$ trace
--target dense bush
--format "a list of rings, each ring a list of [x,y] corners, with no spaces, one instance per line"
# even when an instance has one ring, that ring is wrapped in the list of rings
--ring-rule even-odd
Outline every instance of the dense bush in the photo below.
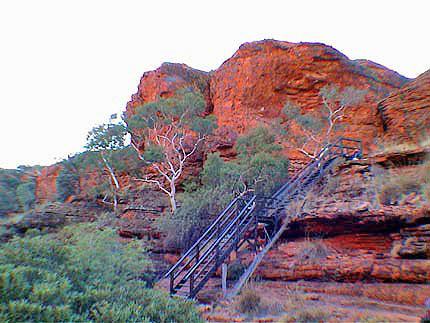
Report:
[[[17,198],[21,206],[24,211],[27,211],[33,207],[36,200],[35,189],[36,189],[36,185],[34,181],[35,180],[29,180],[17,186],[16,192]]]
[[[57,197],[59,201],[63,202],[70,196],[75,194],[79,192],[79,173],[76,171],[74,171],[74,168],[65,166],[60,172],[56,180]]]
[[[15,170],[0,169],[0,216],[4,215],[11,212],[15,212],[19,210],[19,203],[16,196],[16,189],[20,182],[20,176],[19,171]]]
[[[66,228],[58,234],[17,238],[3,245],[0,254],[0,321],[5,322],[25,321],[30,322],[151,322],[200,322],[200,319],[191,302],[184,300],[173,300],[163,293],[148,288],[154,278],[150,263],[146,258],[141,244],[137,242],[126,244],[120,242],[112,228],[99,229],[96,224],[82,224]]]
[[[209,224],[211,219],[215,216],[226,206],[233,196],[225,187],[216,187],[214,188],[199,188],[198,190],[182,195],[179,200],[181,205],[174,213],[160,219],[159,225],[162,231],[167,233],[166,245],[170,248],[180,250],[190,247],[194,241],[198,238]]]

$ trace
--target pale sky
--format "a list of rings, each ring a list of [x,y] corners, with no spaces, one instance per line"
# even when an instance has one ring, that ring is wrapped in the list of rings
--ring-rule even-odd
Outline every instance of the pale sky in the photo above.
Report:
[[[251,0],[181,1],[143,0],[139,1],[53,0],[0,0],[0,102],[1,116],[0,135],[1,141],[0,168],[14,168],[19,165],[49,165],[75,152],[82,151],[87,132],[94,126],[107,120],[111,114],[123,111],[131,95],[136,92],[138,83],[143,72],[155,69],[164,62],[184,63],[194,68],[209,71],[217,68],[245,42],[271,38],[294,42],[321,42],[333,46],[352,59],[371,59],[412,79],[430,68],[429,16],[430,0],[391,0],[291,1]]]

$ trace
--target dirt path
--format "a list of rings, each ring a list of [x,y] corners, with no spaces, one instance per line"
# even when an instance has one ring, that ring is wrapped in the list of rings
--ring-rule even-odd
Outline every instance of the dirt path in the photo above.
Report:
[[[416,300],[420,300],[430,296],[422,285],[362,283],[356,284],[342,283],[260,281],[250,284],[249,288],[261,297],[260,311],[252,313],[243,313],[238,308],[241,295],[229,302],[219,299],[210,307],[205,307],[204,317],[209,322],[307,322],[312,319],[317,322],[330,322],[334,323],[343,322],[419,322],[425,311],[424,305],[415,303],[413,299],[399,298],[399,293],[406,289],[412,290],[426,295],[416,295]],[[214,280],[212,293],[221,296]]]

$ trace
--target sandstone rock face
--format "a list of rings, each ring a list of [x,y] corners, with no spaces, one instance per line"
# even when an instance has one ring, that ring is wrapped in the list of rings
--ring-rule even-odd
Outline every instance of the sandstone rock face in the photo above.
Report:
[[[382,122],[383,132],[382,141],[400,144],[407,142],[413,143],[427,135],[430,128],[430,69],[404,86],[399,90],[394,92],[378,104],[378,113]]]
[[[263,278],[285,280],[353,281],[383,282],[388,283],[399,282],[423,284],[430,280],[430,206],[427,201],[413,192],[405,197],[401,205],[379,205],[374,197],[373,177],[372,170],[376,162],[385,163],[379,158],[372,160],[354,161],[339,165],[333,169],[330,178],[319,183],[304,206],[302,215],[295,217],[284,234],[285,241],[269,252],[257,271]],[[412,153],[412,157],[415,161],[416,156]],[[403,154],[403,159],[409,156]],[[304,236],[311,237],[305,240]]]
[[[416,226],[405,228],[400,230],[399,234],[393,234],[392,237],[394,240],[393,246],[393,250],[399,257],[406,258],[430,258],[430,224],[424,224]]]
[[[278,117],[287,100],[300,105],[304,113],[321,109],[322,102],[319,93],[320,89],[327,84],[337,85],[341,89],[350,86],[368,91],[364,101],[359,105],[351,108],[343,121],[348,125],[346,135],[363,139],[366,143],[370,143],[382,127],[381,120],[376,114],[376,102],[403,85],[409,80],[397,73],[375,63],[364,60],[350,60],[343,54],[331,47],[316,43],[293,43],[271,40],[265,40],[243,44],[233,56],[227,60],[212,74],[193,69],[183,64],[165,63],[156,70],[144,73],[136,93],[127,104],[127,114],[133,114],[138,107],[159,97],[172,96],[177,89],[185,87],[192,87],[204,94],[207,99],[207,113],[212,112],[217,117],[219,129],[216,135],[220,140],[212,145],[211,150],[217,149],[228,157],[232,154],[231,148],[238,134],[242,134],[259,124],[270,125],[274,118]],[[296,158],[305,158],[300,155]]]
[[[402,259],[390,257],[390,240],[382,235],[355,234],[353,235],[345,235],[319,240],[312,240],[308,241],[300,240],[279,245],[277,249],[270,251],[266,258],[257,270],[258,274],[264,278],[282,280],[320,280],[324,281],[331,280],[352,282],[359,281],[426,283],[430,278],[430,261],[423,259]],[[329,250],[327,254],[319,255],[312,252],[311,248],[317,243],[325,245]]]
[[[184,64],[163,63],[159,68],[153,71],[145,72],[142,77],[139,84],[137,93],[133,94],[130,101],[127,103],[126,112],[131,115],[135,112],[136,108],[150,102],[155,100],[159,97],[168,97],[173,95],[178,89],[191,87],[199,91],[208,99],[209,97],[209,73],[191,68]],[[211,110],[211,105],[208,100],[208,110]]]
[[[45,203],[49,201],[54,201],[57,197],[56,180],[62,168],[59,164],[55,164],[50,166],[45,167],[41,170],[41,174],[36,178],[36,193],[35,193],[38,203]]]
[[[340,89],[350,86],[368,91],[365,100],[356,107],[352,107],[344,120],[348,124],[346,135],[362,139],[368,144],[375,136],[380,126],[380,120],[376,116],[375,102],[381,99],[404,84],[407,79],[392,71],[372,62],[363,60],[351,61],[347,57],[331,47],[316,43],[293,43],[271,40],[266,40],[257,42],[243,44],[235,54],[218,68],[210,79],[210,91],[214,112],[218,119],[220,126],[227,126],[242,134],[258,124],[265,123],[279,116],[287,100],[291,101],[301,106],[303,112],[307,112],[321,109],[322,103],[319,92],[322,87],[328,84],[337,85]]]

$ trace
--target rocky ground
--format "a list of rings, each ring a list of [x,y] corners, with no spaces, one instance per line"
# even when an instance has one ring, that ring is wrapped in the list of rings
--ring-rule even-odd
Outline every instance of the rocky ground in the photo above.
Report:
[[[240,310],[241,295],[230,301],[220,299],[209,306],[201,306],[205,319],[210,322],[295,322],[299,321],[307,322],[313,318],[316,321],[333,322],[419,322],[421,317],[425,315],[425,307],[413,301],[417,299],[418,295],[430,295],[430,285],[363,283],[315,282],[304,281],[292,282],[286,282],[262,280],[252,282],[249,287],[260,295],[261,302],[257,311],[245,313]]]

